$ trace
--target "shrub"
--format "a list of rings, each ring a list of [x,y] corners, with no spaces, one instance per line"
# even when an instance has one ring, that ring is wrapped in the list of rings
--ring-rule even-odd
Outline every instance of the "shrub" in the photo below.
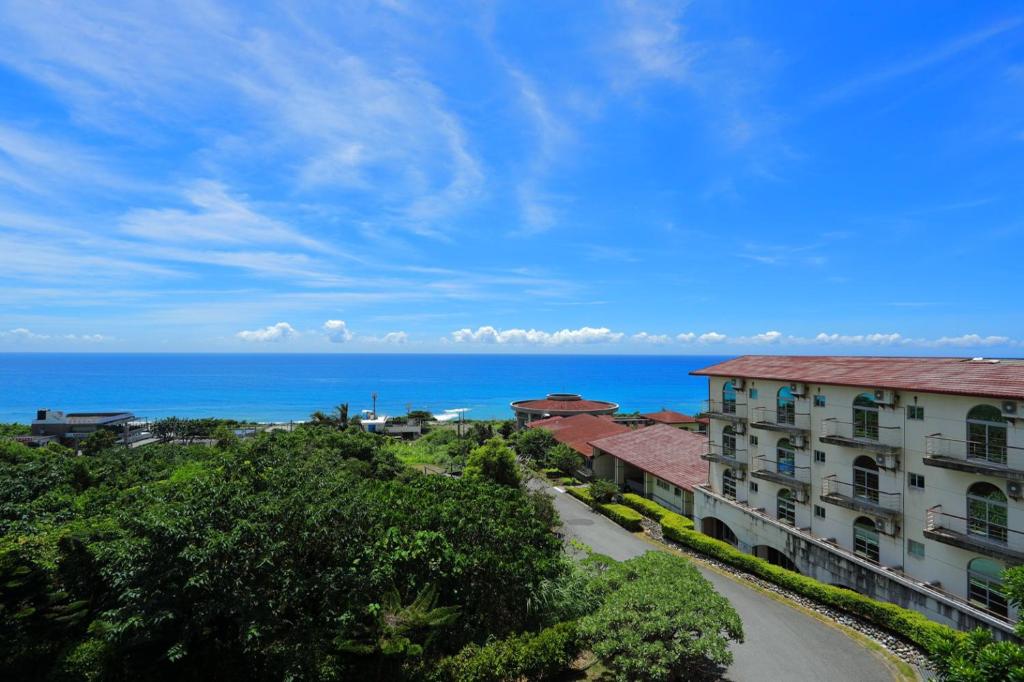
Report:
[[[590,497],[597,503],[614,502],[619,494],[619,490],[617,486],[610,481],[602,479],[596,479],[588,485]]]
[[[483,646],[472,644],[462,649],[457,655],[441,660],[431,678],[438,681],[477,682],[500,682],[516,680],[541,680],[552,679],[566,670],[580,652],[580,639],[576,622],[571,621],[558,624],[535,633],[526,633],[491,642]]]
[[[622,495],[622,504],[632,508],[649,518],[660,521],[665,514],[674,513],[670,510],[655,502],[635,493],[627,493]]]
[[[589,506],[594,506],[594,500],[590,493],[589,486],[582,486],[567,488],[566,492]]]
[[[603,514],[607,516],[613,521],[631,532],[640,530],[643,516],[635,510],[620,504],[600,504],[597,508]]]
[[[682,534],[688,532],[694,532],[694,524],[692,520],[684,516],[670,512],[662,516],[660,523],[662,531],[664,537],[677,542],[683,543]]]
[[[567,476],[580,467],[583,462],[582,456],[571,447],[563,443],[559,443],[547,451],[547,461],[548,465],[557,469]]]

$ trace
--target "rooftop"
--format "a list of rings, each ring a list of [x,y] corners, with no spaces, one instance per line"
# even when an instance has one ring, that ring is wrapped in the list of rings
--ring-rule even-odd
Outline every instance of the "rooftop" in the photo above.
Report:
[[[705,435],[679,429],[663,424],[656,424],[651,426],[593,441],[594,447],[682,488],[693,491],[696,486],[707,482],[709,466],[700,456],[707,452],[708,440]]]
[[[646,419],[660,423],[672,425],[677,424],[700,423],[706,423],[708,420],[701,418],[695,418],[689,415],[670,410],[662,410],[657,412],[641,414]]]
[[[588,414],[579,414],[567,417],[557,416],[541,420],[536,420],[529,424],[527,428],[542,428],[551,432],[557,441],[568,445],[581,454],[589,458],[592,454],[591,441],[612,435],[631,431],[628,427],[616,423],[605,417]]]
[[[524,410],[532,412],[553,413],[581,413],[601,411],[614,411],[618,409],[618,405],[613,402],[583,399],[579,394],[554,393],[548,395],[543,399],[537,399],[517,401],[511,404],[513,410]]]
[[[1024,399],[1024,360],[1014,359],[818,356],[769,356],[747,355],[691,372],[692,375],[735,377],[876,388],[987,397],[999,399]]]

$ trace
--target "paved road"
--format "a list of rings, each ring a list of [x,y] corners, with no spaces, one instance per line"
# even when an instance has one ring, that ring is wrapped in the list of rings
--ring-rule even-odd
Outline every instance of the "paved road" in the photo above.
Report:
[[[767,680],[849,682],[891,682],[894,677],[878,655],[865,648],[839,630],[769,597],[733,579],[698,565],[698,569],[714,586],[717,591],[729,600],[742,618],[746,642],[733,645],[734,661],[724,678],[735,682],[760,682]],[[622,561],[652,549],[650,544],[634,536],[569,495],[549,489],[562,520],[565,535],[577,538],[598,552]]]

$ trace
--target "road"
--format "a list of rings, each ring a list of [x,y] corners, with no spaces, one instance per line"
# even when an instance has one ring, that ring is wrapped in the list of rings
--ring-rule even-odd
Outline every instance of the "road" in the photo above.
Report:
[[[713,585],[717,591],[729,600],[742,618],[746,642],[732,645],[734,661],[727,671],[725,679],[735,682],[760,682],[766,680],[851,682],[890,682],[895,678],[879,655],[866,648],[840,630],[731,578],[697,564],[698,569]],[[576,538],[590,546],[593,550],[619,560],[624,560],[652,550],[652,546],[570,496],[549,488],[563,523],[563,531],[567,537]]]

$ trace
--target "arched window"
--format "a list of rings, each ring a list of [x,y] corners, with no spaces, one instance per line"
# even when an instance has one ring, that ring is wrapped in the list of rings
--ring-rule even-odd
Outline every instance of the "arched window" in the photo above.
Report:
[[[863,393],[856,397],[853,404],[853,437],[871,440],[878,440],[879,432],[879,418],[878,407],[874,400],[873,395],[868,393]]]
[[[999,409],[990,405],[980,405],[973,408],[968,412],[967,419],[968,458],[982,459],[999,464],[1006,464],[1007,458],[1007,431],[1006,420],[1002,416]]]
[[[722,490],[725,497],[735,500],[736,498],[736,479],[732,469],[727,469],[723,472],[722,479]]]
[[[795,476],[795,451],[789,439],[783,438],[778,441],[776,451],[776,471],[787,476]]]
[[[878,469],[874,459],[867,456],[860,456],[853,462],[853,492],[855,497],[875,503],[879,502],[879,478]]]
[[[1002,567],[996,561],[985,558],[976,558],[969,562],[967,571],[968,575],[968,597],[969,601],[1003,617],[1008,617],[1008,604],[1001,577]]]
[[[970,534],[982,536],[995,541],[1003,543],[1007,542],[1007,528],[1008,524],[1007,503],[1006,497],[1000,489],[991,483],[980,482],[974,484],[968,489],[967,498],[967,529]]]
[[[874,522],[870,518],[864,517],[860,517],[854,522],[853,531],[853,535],[854,553],[875,563],[879,562],[879,555],[878,532]]]
[[[785,488],[779,491],[777,495],[777,517],[779,521],[791,525],[795,525],[795,505],[792,491]]]
[[[723,430],[722,435],[722,453],[724,457],[735,458],[736,454],[736,436],[734,428],[730,426],[726,426]]]
[[[722,409],[723,413],[733,414],[736,413],[736,402],[737,394],[733,383],[731,380],[724,383],[722,391]]]
[[[795,399],[789,386],[785,386],[778,391],[777,398],[777,423],[784,424],[795,424]]]

